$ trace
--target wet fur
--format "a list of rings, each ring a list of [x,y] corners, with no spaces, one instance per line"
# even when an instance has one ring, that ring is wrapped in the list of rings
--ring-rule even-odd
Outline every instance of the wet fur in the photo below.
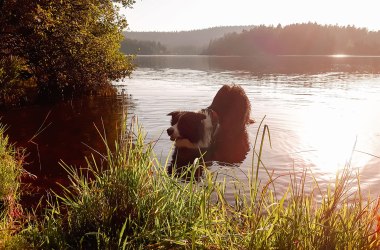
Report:
[[[239,85],[224,85],[217,93],[209,107],[198,112],[182,111],[175,111],[168,114],[172,116],[171,121],[171,126],[167,131],[172,140],[176,141],[171,163],[168,167],[168,172],[172,173],[175,165],[177,174],[182,173],[186,166],[193,163],[195,159],[202,155],[205,162],[212,161],[216,161],[230,163],[239,163],[244,160],[249,149],[248,137],[246,129],[247,125],[254,122],[250,118],[251,106],[249,100],[244,91]],[[201,171],[196,173],[200,175]]]

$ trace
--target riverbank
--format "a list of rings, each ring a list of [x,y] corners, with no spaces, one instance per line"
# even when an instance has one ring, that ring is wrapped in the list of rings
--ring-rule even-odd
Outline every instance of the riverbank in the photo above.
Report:
[[[19,221],[23,215],[22,209],[18,202],[20,197],[21,190],[20,189],[20,181],[22,170],[23,154],[8,143],[8,136],[5,135],[6,128],[0,124],[0,249],[4,248],[8,241],[12,241],[14,232],[19,229]]]
[[[51,194],[43,213],[38,216],[31,211],[24,210],[22,217],[4,217],[2,212],[1,244],[6,248],[15,249],[29,248],[34,249],[68,249],[72,248],[85,249],[138,249],[155,248],[188,249],[192,248],[215,249],[242,249],[265,248],[304,249],[375,249],[380,246],[379,208],[378,202],[367,199],[360,193],[360,187],[356,193],[350,189],[350,176],[356,174],[347,166],[337,176],[336,181],[325,190],[320,189],[316,179],[311,192],[306,192],[305,179],[312,174],[306,170],[301,174],[291,174],[288,191],[275,195],[276,180],[271,178],[268,183],[261,183],[257,172],[263,165],[254,165],[250,171],[248,186],[235,180],[235,193],[233,202],[225,200],[226,178],[204,168],[204,177],[199,183],[193,179],[187,183],[168,175],[165,168],[154,155],[153,144],[144,141],[145,136],[140,125],[132,122],[131,128],[122,128],[122,136],[117,140],[115,150],[108,147],[102,165],[88,158],[88,170],[77,170],[63,164],[71,180],[71,187],[66,187],[63,195]],[[188,169],[190,173],[194,173],[196,168],[203,167],[201,159]],[[10,231],[10,223],[19,225],[16,231]],[[6,137],[0,139],[7,144]]]

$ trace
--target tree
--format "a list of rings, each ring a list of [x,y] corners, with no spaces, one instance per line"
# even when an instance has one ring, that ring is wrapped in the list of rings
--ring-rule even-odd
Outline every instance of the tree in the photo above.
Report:
[[[363,28],[356,28],[352,26],[343,27],[335,25],[320,25],[316,23],[301,23],[288,25],[283,27],[279,25],[275,28],[272,26],[257,26],[247,31],[236,34],[228,34],[221,38],[211,42],[205,52],[205,54],[220,55],[241,55],[245,56],[250,55],[319,55],[342,54],[363,55],[380,55],[380,31],[369,31]]]
[[[129,39],[125,38],[121,43],[121,52],[128,55],[134,54],[143,55],[156,55],[167,54],[167,48],[160,43],[160,42]]]
[[[68,96],[98,93],[111,86],[110,81],[129,76],[133,68],[131,59],[119,52],[120,43],[123,38],[121,32],[127,25],[126,20],[118,14],[118,3],[128,8],[135,2],[131,0],[112,1],[108,0],[83,0],[61,1],[39,0],[0,0],[0,58],[16,58],[25,63],[22,68],[27,71],[29,78],[33,78],[36,85],[36,90],[39,97],[45,99],[54,99]]]

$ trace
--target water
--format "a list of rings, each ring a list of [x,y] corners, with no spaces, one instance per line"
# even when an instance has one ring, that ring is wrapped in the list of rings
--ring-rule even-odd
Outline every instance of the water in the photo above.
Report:
[[[349,160],[351,167],[360,174],[362,191],[378,195],[377,186],[380,182],[380,110],[380,57],[285,56],[263,58],[188,56],[139,56],[136,61],[138,67],[131,77],[114,83],[120,91],[124,90],[128,97],[127,103],[128,113],[136,115],[147,133],[147,141],[156,141],[155,152],[162,163],[166,161],[171,149],[172,144],[165,132],[169,125],[170,118],[167,114],[175,110],[197,110],[207,107],[222,84],[239,84],[244,88],[252,104],[252,116],[257,122],[248,127],[247,131],[251,147],[243,162],[222,170],[234,176],[245,183],[253,161],[253,147],[260,122],[269,126],[271,147],[267,136],[264,142],[263,162],[267,169],[260,168],[259,178],[264,184],[268,179],[267,171],[276,177],[276,190],[280,193],[289,186],[291,172],[299,175],[304,169],[311,170],[322,186],[333,182],[336,174]],[[113,141],[116,137],[116,126],[120,121],[122,109],[120,100],[107,98],[90,98],[51,105],[38,105],[22,108],[1,113],[2,121],[9,126],[8,132],[12,141],[28,150],[26,169],[38,177],[32,183],[38,190],[32,192],[43,193],[57,182],[65,183],[65,172],[57,163],[62,160],[71,165],[85,167],[84,156],[104,151],[104,147],[95,125],[102,131],[104,126],[108,140]],[[43,130],[37,137],[33,137],[42,125]],[[211,169],[218,169],[215,164]]]
[[[376,108],[380,106],[380,57],[337,57],[321,56],[254,58],[191,56],[144,56],[137,59],[138,68],[131,77],[116,84],[131,95],[135,106],[133,112],[138,116],[146,131],[148,140],[157,140],[155,151],[164,163],[172,145],[165,132],[169,125],[170,117],[166,115],[173,110],[198,110],[208,106],[218,89],[224,84],[234,83],[243,86],[252,104],[252,116],[257,122],[247,128],[252,150],[260,121],[270,127],[271,148],[267,137],[264,146],[263,161],[268,171],[278,178],[276,184],[279,190],[284,190],[289,184],[289,173],[299,173],[306,169],[313,172],[314,176],[323,184],[334,182],[336,173],[348,164],[359,173],[363,191],[378,194],[376,186],[380,183],[380,158],[380,111]],[[246,158],[234,172],[239,179],[247,179],[246,175],[251,170],[253,153],[249,152]],[[264,182],[268,179],[265,171],[260,168],[260,176]]]
[[[92,153],[99,159],[99,153],[105,153],[106,150],[101,136],[105,137],[111,142],[115,141],[116,137],[115,127],[119,124],[122,113],[122,106],[123,101],[113,98],[85,98],[85,99],[60,102],[53,105],[49,104],[35,105],[0,112],[1,122],[7,125],[7,133],[10,137],[10,141],[18,147],[25,149],[25,163],[24,168],[33,175],[23,175],[23,183],[27,184],[24,191],[23,203],[27,206],[38,202],[41,196],[46,194],[51,188],[56,191],[60,190],[58,183],[67,186],[70,184],[65,170],[61,167],[60,163],[65,162],[66,164],[79,168],[87,167],[85,157],[91,158]]]

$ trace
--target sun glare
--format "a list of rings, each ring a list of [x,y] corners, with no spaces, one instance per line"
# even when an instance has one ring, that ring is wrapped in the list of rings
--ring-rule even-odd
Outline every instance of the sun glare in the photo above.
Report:
[[[358,140],[363,139],[360,137],[363,130],[367,130],[363,126],[360,117],[368,116],[371,109],[367,109],[369,107],[359,107],[351,102],[344,101],[334,103],[332,107],[321,105],[316,105],[304,110],[299,114],[304,122],[303,127],[299,132],[299,137],[302,145],[308,145],[310,150],[308,154],[302,155],[303,161],[314,164],[321,172],[335,174],[337,170],[342,169],[354,155],[352,167],[362,167],[367,163],[368,159],[359,155],[353,153],[357,148]],[[358,119],[353,119],[353,117],[358,117]],[[369,112],[362,112],[366,110]]]
[[[349,55],[343,54],[333,54],[335,55],[331,55],[331,57],[338,58],[344,58],[349,57]]]

